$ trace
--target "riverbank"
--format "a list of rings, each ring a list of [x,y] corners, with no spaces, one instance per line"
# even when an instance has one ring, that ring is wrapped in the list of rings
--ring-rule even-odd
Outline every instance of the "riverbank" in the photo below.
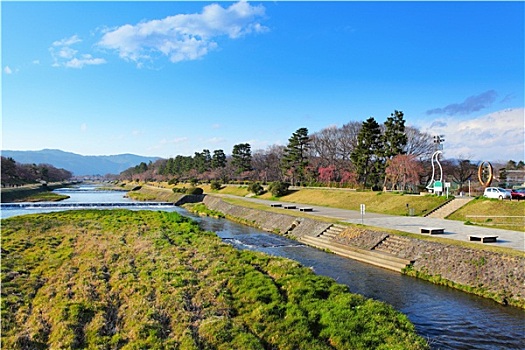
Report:
[[[68,196],[51,193],[55,189],[67,186],[70,183],[55,183],[46,185],[37,184],[30,186],[26,186],[7,188],[2,188],[0,192],[0,203],[20,202],[25,201],[29,202],[48,201],[58,201],[69,198]]]
[[[414,327],[407,317],[387,304],[350,293],[348,287],[322,276],[292,260],[234,248],[212,233],[202,231],[195,222],[174,212],[114,210],[79,210],[54,213],[25,215],[3,220],[2,245],[2,347],[11,349],[56,348],[113,348],[242,349],[428,349],[427,341],[416,334]]]
[[[325,239],[321,248],[330,250],[330,243],[346,245],[349,249],[353,248],[369,251],[378,246],[389,237],[401,237],[404,243],[399,249],[383,252],[395,258],[414,262],[399,272],[494,300],[500,303],[525,308],[525,292],[522,287],[525,283],[525,253],[508,249],[455,241],[429,236],[421,236],[403,232],[366,227],[346,223],[348,230],[335,237]],[[266,231],[299,239],[303,236],[314,237],[321,234],[338,221],[295,211],[293,215],[277,213],[274,208],[257,206],[257,209],[249,208],[249,204],[241,198],[227,202],[213,195],[207,195],[200,198],[192,198],[191,202],[203,201],[209,209],[222,213],[226,218],[247,225],[257,227]],[[153,200],[170,200],[181,205],[187,197],[174,193],[170,189],[144,186],[136,192],[143,193]],[[368,263],[374,263],[372,259]]]

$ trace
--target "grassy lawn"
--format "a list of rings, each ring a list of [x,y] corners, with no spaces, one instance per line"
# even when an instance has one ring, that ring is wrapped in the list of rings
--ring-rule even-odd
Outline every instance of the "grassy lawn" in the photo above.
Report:
[[[307,188],[292,192],[278,199],[284,201],[331,207],[353,210],[360,210],[360,204],[365,204],[367,211],[371,212],[395,215],[408,215],[407,203],[409,208],[413,208],[415,215],[421,215],[433,209],[445,201],[446,197],[439,197],[431,195],[408,195],[386,192],[360,192],[324,189],[310,189]],[[271,200],[271,194],[267,193],[259,197]]]
[[[82,210],[20,216],[2,220],[1,313],[1,347],[7,349],[57,349],[74,348],[107,349],[418,349],[429,348],[424,339],[418,336],[407,317],[386,304],[349,293],[348,288],[328,278],[316,275],[296,262],[249,251],[240,251],[224,243],[214,233],[201,231],[196,223],[176,213],[118,210]]]
[[[525,231],[525,201],[512,201],[506,200],[502,201],[495,199],[489,199],[480,197],[471,201],[457,211],[450,215],[447,219],[463,221],[482,226],[520,231]]]

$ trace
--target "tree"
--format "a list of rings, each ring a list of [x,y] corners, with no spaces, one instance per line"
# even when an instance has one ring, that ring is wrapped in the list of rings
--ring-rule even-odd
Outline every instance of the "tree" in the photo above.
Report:
[[[403,112],[395,110],[387,120],[384,124],[385,126],[385,130],[383,136],[384,157],[387,159],[390,159],[396,155],[405,153],[405,147],[407,144],[407,136],[405,133],[405,120],[403,119],[404,115]]]
[[[256,178],[264,183],[282,180],[281,161],[284,151],[284,146],[277,145],[273,145],[264,150],[257,150],[253,153],[252,162],[253,167],[256,174]]]
[[[423,170],[421,164],[416,159],[415,155],[410,155],[398,154],[387,161],[385,173],[385,183],[391,185],[391,189],[405,190],[409,187],[415,188],[419,182],[420,174]]]
[[[460,159],[457,166],[454,166],[451,173],[453,181],[459,185],[460,191],[464,184],[476,173],[477,169],[476,165],[471,163],[469,159]]]
[[[355,167],[359,182],[362,183],[365,188],[371,183],[373,185],[377,185],[382,175],[383,164],[384,164],[381,156],[382,152],[381,131],[380,127],[373,117],[371,117],[362,123],[362,127],[358,135],[357,145],[351,155],[351,159]]]
[[[295,185],[296,180],[300,181],[304,180],[306,167],[308,166],[308,161],[307,152],[309,147],[310,139],[308,135],[308,129],[303,127],[294,132],[290,138],[287,146],[284,151],[282,162],[282,170],[289,172],[292,179],[292,185]]]
[[[421,159],[425,158],[430,159],[435,147],[432,137],[430,134],[422,132],[418,129],[413,127],[405,127],[405,133],[407,137],[407,142],[404,148],[404,154],[410,154],[415,156]]]
[[[252,162],[251,148],[250,144],[246,143],[242,143],[240,144],[234,145],[232,153],[232,164],[234,168],[237,175],[247,171],[251,171],[252,169],[251,160]]]
[[[222,168],[226,167],[226,156],[223,150],[219,149],[220,150],[214,150],[214,152],[211,161],[211,166],[213,169]]]

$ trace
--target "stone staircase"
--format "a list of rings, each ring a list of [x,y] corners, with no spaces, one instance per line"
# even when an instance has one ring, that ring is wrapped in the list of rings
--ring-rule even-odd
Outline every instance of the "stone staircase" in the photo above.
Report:
[[[299,241],[308,245],[322,249],[326,249],[338,255],[342,256],[377,266],[394,271],[399,272],[408,265],[412,264],[413,261],[396,257],[385,251],[375,249],[378,251],[370,250],[366,250],[339,243],[334,241],[333,238],[340,234],[347,227],[335,224],[316,236],[306,236],[299,237]],[[393,239],[389,245],[394,246]]]
[[[445,203],[445,204],[426,214],[425,217],[435,218],[439,218],[443,219],[465,205],[469,202],[475,198],[472,197],[457,197]]]
[[[324,231],[318,235],[316,236],[320,238],[325,238],[332,239],[336,237],[343,232],[346,228],[345,226],[337,224],[333,224]]]
[[[400,252],[407,249],[410,245],[410,240],[404,237],[395,235],[390,235],[386,237],[374,247],[371,249],[374,251],[380,252],[397,256]]]

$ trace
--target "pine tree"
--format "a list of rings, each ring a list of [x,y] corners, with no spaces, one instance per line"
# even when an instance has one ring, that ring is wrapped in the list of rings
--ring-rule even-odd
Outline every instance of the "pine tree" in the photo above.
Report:
[[[284,151],[284,155],[282,159],[282,168],[285,172],[289,171],[292,178],[292,185],[295,185],[296,181],[300,181],[304,180],[306,168],[309,163],[307,153],[310,141],[310,137],[308,135],[308,129],[303,127],[294,132],[290,138],[287,146]]]
[[[359,182],[362,183],[365,188],[370,184],[377,185],[384,171],[384,162],[382,156],[383,150],[381,132],[380,126],[372,116],[365,121],[363,123],[357,138],[357,144],[354,150],[351,154],[351,159],[356,170]]]
[[[403,119],[404,115],[402,111],[395,110],[387,120],[384,124],[385,125],[385,129],[383,137],[384,156],[387,160],[392,158],[397,155],[405,153],[404,149],[407,144],[407,136],[405,132],[405,120]]]
[[[234,145],[232,153],[232,165],[235,167],[237,175],[243,172],[252,170],[251,160],[252,162],[251,148],[250,144],[246,143]]]
[[[214,150],[214,151],[211,162],[211,167],[214,169],[220,168],[224,168],[226,165],[226,156],[223,150],[219,149],[220,150]]]

